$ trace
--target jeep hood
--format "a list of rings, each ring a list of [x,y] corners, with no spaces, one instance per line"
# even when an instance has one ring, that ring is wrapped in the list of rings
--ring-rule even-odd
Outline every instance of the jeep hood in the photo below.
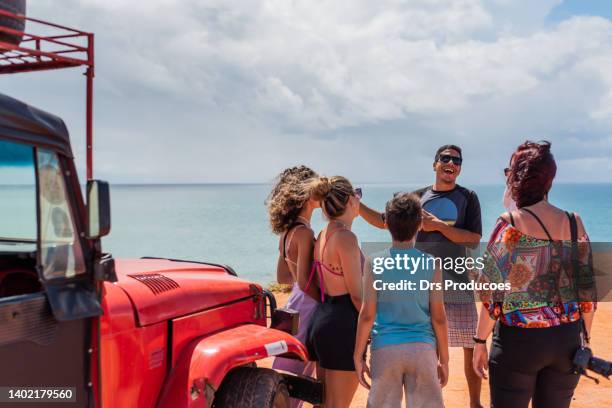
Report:
[[[115,284],[125,291],[129,297],[134,309],[139,325],[143,326],[205,310],[253,296],[263,291],[260,286],[231,275],[223,268],[218,266],[163,259],[126,259],[115,261],[116,271],[118,280]]]

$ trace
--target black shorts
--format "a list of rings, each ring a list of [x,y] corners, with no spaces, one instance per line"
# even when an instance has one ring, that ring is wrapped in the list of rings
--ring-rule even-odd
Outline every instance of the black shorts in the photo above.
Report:
[[[311,360],[317,361],[322,368],[327,369],[346,371],[354,371],[353,353],[355,348],[358,313],[351,300],[350,294],[338,296],[325,296],[325,300],[317,306],[312,317],[306,340],[306,345]]]

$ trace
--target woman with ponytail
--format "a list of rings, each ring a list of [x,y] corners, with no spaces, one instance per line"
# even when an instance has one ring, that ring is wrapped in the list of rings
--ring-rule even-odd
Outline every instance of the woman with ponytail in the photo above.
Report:
[[[319,207],[319,200],[312,199],[304,184],[317,175],[313,170],[305,166],[296,166],[285,170],[279,176],[267,200],[267,205],[271,228],[273,232],[279,235],[279,255],[277,265],[277,279],[279,283],[293,285],[286,307],[299,312],[299,328],[296,336],[303,344],[306,339],[306,333],[313,313],[318,303],[318,295],[317,288],[313,285],[306,291],[306,286],[311,268],[314,243],[314,234],[310,225],[311,217],[314,210]],[[301,375],[311,376],[315,369],[315,363],[279,357],[273,362],[273,368]],[[301,400],[291,399],[291,408],[302,406]]]
[[[357,238],[351,230],[352,223],[359,213],[360,189],[355,189],[345,177],[335,176],[330,178],[324,177],[315,178],[304,186],[313,199],[319,200],[322,211],[329,222],[321,232],[315,244],[313,265],[307,288],[317,285],[320,289],[320,303],[314,312],[308,332],[306,344],[311,358],[317,361],[317,377],[323,380],[325,387],[325,408],[342,408],[349,407],[358,385],[353,358],[358,315],[361,305],[361,284],[363,264],[364,259],[359,247]]]

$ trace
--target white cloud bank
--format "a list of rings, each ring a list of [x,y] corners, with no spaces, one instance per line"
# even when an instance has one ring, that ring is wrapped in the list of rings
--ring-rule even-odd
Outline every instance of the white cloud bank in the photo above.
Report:
[[[99,0],[55,2],[41,0],[29,3],[31,15],[96,32],[97,55],[96,100],[96,163],[98,175],[115,181],[180,182],[207,181],[266,181],[285,166],[304,162],[325,173],[338,173],[363,181],[429,181],[431,157],[437,146],[451,141],[465,146],[464,183],[497,182],[512,149],[525,138],[550,139],[561,164],[558,178],[568,181],[611,181],[612,116],[612,22],[602,18],[577,16],[559,23],[548,22],[545,17],[560,1],[453,0],[320,2],[271,0],[253,1],[119,1]],[[3,91],[65,116],[77,141],[82,123],[82,85],[73,73],[0,78]]]

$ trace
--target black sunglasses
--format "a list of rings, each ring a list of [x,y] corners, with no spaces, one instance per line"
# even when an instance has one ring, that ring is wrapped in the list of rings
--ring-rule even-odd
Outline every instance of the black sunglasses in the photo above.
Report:
[[[462,158],[460,157],[448,155],[440,155],[437,160],[443,163],[448,163],[452,161],[452,163],[458,166],[461,166],[462,162]]]
[[[511,171],[511,168],[507,167],[505,168],[504,169],[504,174],[507,178],[508,177]]]
[[[355,188],[354,190],[354,194],[357,198],[361,199],[362,197],[362,189],[360,188]]]

